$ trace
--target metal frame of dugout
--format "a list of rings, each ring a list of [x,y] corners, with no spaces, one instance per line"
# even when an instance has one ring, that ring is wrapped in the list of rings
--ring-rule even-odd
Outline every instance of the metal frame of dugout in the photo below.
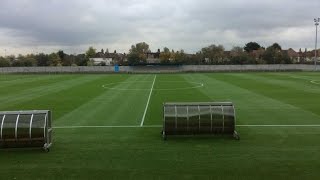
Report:
[[[52,144],[52,136],[51,115],[51,111],[47,110],[36,110],[32,111],[0,111],[0,147],[5,148],[33,147],[43,147],[44,150],[49,151],[49,149]]]
[[[232,135],[235,139],[239,140],[240,138],[236,130],[235,129],[236,125],[236,121],[235,110],[233,103],[229,102],[194,102],[184,103],[180,102],[176,103],[172,102],[168,102],[163,104],[163,125],[162,136],[165,141],[168,135],[194,135],[198,134],[209,135]]]

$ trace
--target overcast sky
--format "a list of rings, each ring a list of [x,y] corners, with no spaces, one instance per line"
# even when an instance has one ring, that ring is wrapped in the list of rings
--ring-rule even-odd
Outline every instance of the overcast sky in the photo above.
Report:
[[[128,52],[132,44],[143,41],[149,44],[152,51],[166,47],[177,50],[182,49],[189,53],[193,53],[210,44],[223,44],[227,50],[235,46],[241,46],[250,41],[255,41],[266,47],[277,41],[285,49],[291,47],[297,50],[301,48],[314,48],[315,34],[314,17],[320,17],[320,0],[279,0],[275,1],[271,0],[165,0],[159,1],[155,0],[0,0],[0,55],[8,54],[50,52],[61,49],[68,53],[77,53],[85,51],[90,45],[99,50],[108,48],[109,51]]]

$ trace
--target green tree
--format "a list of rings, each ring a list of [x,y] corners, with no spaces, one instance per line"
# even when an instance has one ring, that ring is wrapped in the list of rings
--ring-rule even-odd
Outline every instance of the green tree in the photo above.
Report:
[[[240,53],[242,54],[238,54],[237,56],[232,56],[230,60],[230,63],[233,64],[237,64],[241,65],[246,64],[255,64],[257,63],[254,58],[250,56],[246,53]]]
[[[60,49],[57,53],[62,62],[63,62],[65,55],[65,53],[61,50]]]
[[[56,53],[51,53],[48,58],[49,58],[49,65],[52,66],[61,66],[61,60],[58,54]]]
[[[170,63],[171,56],[171,52],[170,51],[166,46],[160,54],[160,62],[164,64],[166,64]]]
[[[185,64],[186,62],[186,55],[183,49],[181,49],[181,50],[176,52],[175,55],[174,62],[178,64]]]
[[[23,67],[24,65],[23,64],[24,56],[20,54],[19,54],[17,58],[11,59],[12,65],[14,67]]]
[[[281,46],[277,43],[275,43],[272,45],[270,46],[275,50],[281,51],[282,50]]]
[[[90,65],[93,64],[89,62],[90,60],[90,58],[94,58],[96,54],[96,49],[94,49],[91,45],[86,52],[85,55],[86,61],[86,65],[92,66]]]
[[[29,54],[29,55],[24,56],[22,60],[22,66],[36,66],[36,60],[34,55],[33,54]]]
[[[94,49],[91,45],[86,52],[86,54],[85,52],[86,58],[90,59],[88,58],[94,58],[96,54],[96,49]]]
[[[293,60],[289,57],[288,53],[282,52],[281,55],[281,63],[284,64],[292,64],[293,62]]]
[[[58,55],[61,60],[61,65],[64,66],[71,66],[73,62],[72,57],[68,56],[70,55],[65,54],[63,50],[59,50],[57,53]]]
[[[265,52],[262,56],[262,59],[268,64],[292,64],[293,62],[291,58],[289,56],[286,51],[281,51],[281,47],[278,43],[274,43],[274,44],[268,47]]]
[[[236,46],[237,47],[233,47],[230,54],[231,58],[230,56],[230,63],[233,64],[255,64],[257,63],[253,57],[251,56],[246,52],[244,52],[242,47]]]
[[[87,65],[87,61],[86,56],[85,54],[80,54],[76,55],[74,60],[76,65],[79,66],[86,66]]]
[[[149,46],[148,44],[144,42],[139,42],[141,43],[138,43],[134,46],[132,46],[132,50],[137,52],[140,53],[145,53],[150,52]]]
[[[261,48],[261,47],[258,43],[254,42],[250,42],[248,43],[247,43],[243,49],[247,52],[252,52],[253,50],[257,50]]]
[[[12,65],[15,60],[16,62],[16,59],[15,55],[10,55],[4,58],[6,58]]]
[[[17,60],[12,61],[11,66],[14,67],[22,67],[23,66],[20,60],[17,59]]]
[[[223,60],[224,56],[224,47],[221,45],[210,45],[210,46],[202,48],[200,53],[206,62],[206,63],[211,64],[221,64]]]
[[[272,47],[268,47],[264,53],[263,52],[262,59],[268,64],[276,64],[276,50]]]
[[[195,56],[197,60],[197,64],[199,65],[207,63],[205,62],[205,58],[201,51],[200,51],[196,53]]]
[[[37,65],[38,66],[48,66],[50,65],[49,56],[47,54],[41,53],[39,55],[38,53],[35,57]]]
[[[65,54],[64,59],[62,61],[62,65],[65,66],[72,66],[70,65],[74,64],[74,56],[73,55],[69,55]]]
[[[189,65],[198,65],[199,64],[199,60],[196,54],[192,54],[190,55],[186,55],[186,58],[185,63]]]
[[[287,52],[283,52],[280,50],[278,45],[272,44],[274,45],[269,46],[266,50],[262,56],[262,59],[268,64],[291,64],[292,62],[291,58],[288,56]]]
[[[239,54],[242,54],[244,52],[242,47],[236,46],[232,48],[231,51],[231,56],[235,56]]]
[[[1,57],[0,58],[0,67],[10,67],[10,61],[8,59]]]
[[[127,57],[129,65],[134,65],[144,62],[146,62],[146,57],[145,59],[141,59],[141,55],[140,57],[139,53],[135,52],[130,52],[128,55],[128,59]]]
[[[132,65],[143,63],[146,63],[146,58],[147,60],[146,53],[149,52],[150,52],[149,46],[148,44],[144,42],[140,42],[135,45],[132,45],[130,50],[129,51],[128,58],[128,62],[131,66]]]

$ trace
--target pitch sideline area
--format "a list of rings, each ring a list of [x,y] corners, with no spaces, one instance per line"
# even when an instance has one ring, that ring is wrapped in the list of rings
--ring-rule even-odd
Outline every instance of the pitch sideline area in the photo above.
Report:
[[[53,126],[54,130],[52,150],[48,153],[35,150],[14,150],[4,149],[0,150],[1,167],[0,179],[35,179],[42,177],[49,179],[98,179],[102,177],[110,179],[253,179],[315,179],[320,176],[319,168],[320,146],[317,142],[320,140],[320,111],[318,107],[320,96],[320,87],[317,83],[320,79],[319,73],[298,72],[296,73],[237,73],[130,75],[123,74],[114,75],[3,75],[0,79],[0,110],[41,109],[50,109],[53,113]],[[236,107],[237,129],[241,136],[241,140],[237,141],[224,137],[191,137],[173,138],[167,141],[163,141],[160,134],[162,119],[162,102],[174,102],[225,101],[233,101]],[[193,81],[204,84],[196,88],[178,89],[182,87],[194,86]],[[100,86],[103,84],[109,84],[107,89]],[[143,90],[120,90],[118,89],[145,89]],[[178,83],[165,83],[169,81]],[[143,81],[149,83],[137,83]]]

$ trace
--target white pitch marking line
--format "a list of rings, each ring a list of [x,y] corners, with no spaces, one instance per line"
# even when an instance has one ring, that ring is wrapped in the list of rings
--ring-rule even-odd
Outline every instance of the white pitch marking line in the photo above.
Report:
[[[52,128],[57,129],[70,129],[85,128],[148,128],[157,127],[161,127],[161,125],[147,125],[143,126],[137,125],[129,125],[125,126],[125,125],[123,126],[57,126]]]
[[[116,84],[126,84],[129,82],[119,82],[115,83],[111,83],[102,85],[102,88],[114,90],[129,91],[137,91],[148,90],[148,91],[151,89],[146,89],[136,88],[132,89],[128,88],[124,88],[108,87],[108,86]],[[176,90],[180,90],[193,89],[203,87],[204,85],[203,83],[195,82],[189,82],[187,83],[195,84],[194,86],[188,87],[173,88],[159,89],[154,88],[153,90],[162,91]],[[170,83],[179,82],[186,82],[184,81],[159,81],[162,82]],[[139,81],[139,83],[144,82],[153,82],[151,81]]]
[[[121,126],[57,126],[52,128],[57,129],[69,129],[86,128],[158,128],[163,126],[161,125],[146,125],[142,126],[136,125],[125,125]],[[301,125],[235,125],[238,127],[320,127],[320,124],[313,124],[305,125],[299,124]]]
[[[242,127],[320,127],[320,125],[316,124],[304,125],[299,124],[301,125],[237,125],[235,126]]]
[[[149,95],[145,109],[142,119],[140,125],[142,127],[144,123],[145,118],[147,110],[149,105],[150,99],[153,89],[157,75],[155,75],[152,86],[151,87]]]
[[[310,83],[319,85],[320,84],[320,80],[312,80],[305,78],[301,77],[291,76],[290,77],[297,79],[307,80],[311,82]]]
[[[311,80],[310,82],[314,84],[320,84],[320,81],[318,80]]]
[[[57,126],[52,128],[57,129],[65,129],[80,128],[138,128],[141,126]]]

